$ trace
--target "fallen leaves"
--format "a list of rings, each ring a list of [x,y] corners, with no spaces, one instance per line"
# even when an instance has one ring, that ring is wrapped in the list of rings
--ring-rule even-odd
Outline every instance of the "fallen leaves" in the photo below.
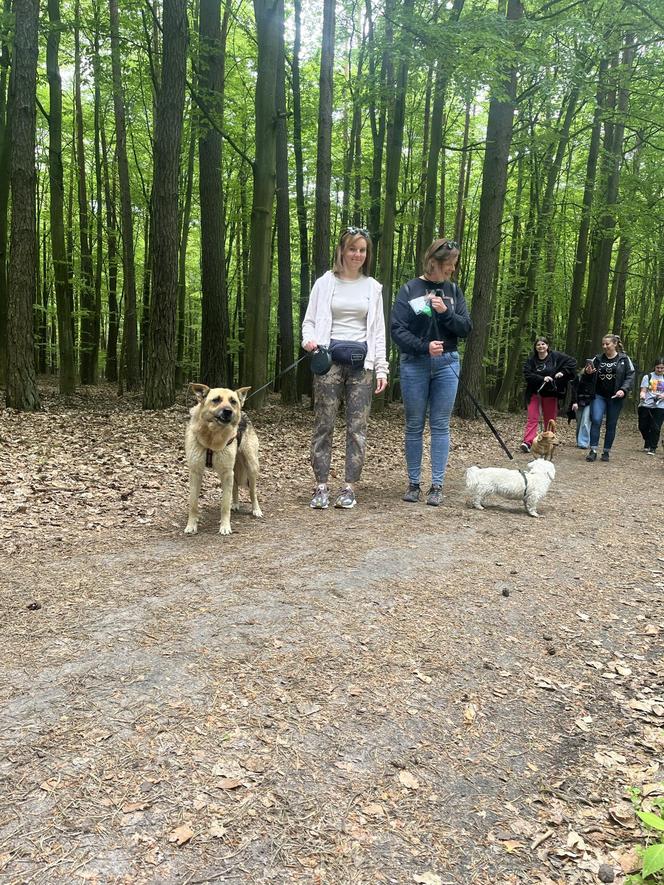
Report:
[[[168,841],[175,844],[179,847],[189,842],[194,837],[194,832],[188,824],[184,823],[172,831],[168,837]]]
[[[401,784],[405,787],[410,790],[417,790],[420,786],[419,782],[415,776],[405,769],[399,772],[398,778]]]

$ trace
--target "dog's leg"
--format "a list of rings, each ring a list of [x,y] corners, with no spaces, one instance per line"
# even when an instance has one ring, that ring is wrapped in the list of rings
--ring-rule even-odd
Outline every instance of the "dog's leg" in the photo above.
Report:
[[[196,534],[199,516],[199,512],[198,503],[202,481],[202,471],[190,469],[189,494],[189,500],[188,521],[186,526],[184,532],[188,534]]]
[[[230,519],[234,479],[232,467],[230,468],[223,468],[218,471],[222,484],[222,490],[219,533],[223,535],[227,535],[232,533]]]
[[[471,500],[472,507],[479,510],[483,510],[485,509],[482,504],[483,497],[481,494],[476,496]]]
[[[232,505],[231,508],[233,512],[238,512],[240,508],[239,501],[239,489],[237,480],[234,476],[233,485]]]
[[[256,472],[252,469],[248,469],[248,482],[253,516],[257,518],[262,518],[263,514],[258,502],[257,491],[257,483]]]
[[[537,504],[537,500],[534,500],[527,497],[524,501],[525,507],[528,514],[533,517],[540,517],[536,509]]]

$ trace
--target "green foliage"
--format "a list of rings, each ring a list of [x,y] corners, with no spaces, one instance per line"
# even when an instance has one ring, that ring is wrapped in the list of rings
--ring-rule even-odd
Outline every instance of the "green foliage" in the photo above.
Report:
[[[645,826],[646,846],[642,851],[643,863],[640,873],[628,877],[625,885],[655,885],[664,883],[664,816],[664,798],[658,798],[649,803],[654,808],[659,809],[660,814],[640,809],[635,806],[635,813]],[[634,789],[631,797],[634,805],[638,807],[640,800],[640,792]]]

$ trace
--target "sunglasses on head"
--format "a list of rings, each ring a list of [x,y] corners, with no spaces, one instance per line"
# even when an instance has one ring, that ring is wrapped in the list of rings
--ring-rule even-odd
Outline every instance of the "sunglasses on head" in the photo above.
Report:
[[[341,234],[341,239],[347,235],[360,235],[366,238],[369,238],[369,232],[365,228],[350,226],[344,229]]]
[[[460,251],[460,245],[455,241],[444,241],[438,248],[434,254],[436,255],[442,251]]]

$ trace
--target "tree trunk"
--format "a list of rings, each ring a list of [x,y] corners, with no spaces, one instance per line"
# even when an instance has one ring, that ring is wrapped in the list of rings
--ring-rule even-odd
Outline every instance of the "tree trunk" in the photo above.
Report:
[[[185,184],[185,193],[181,216],[181,229],[178,265],[178,287],[176,376],[175,380],[176,388],[180,388],[185,381],[184,370],[186,325],[187,288],[186,265],[187,252],[191,219],[191,207],[192,203],[194,170],[197,140],[196,123],[196,117],[192,113],[188,155]]]
[[[465,385],[477,395],[482,395],[484,388],[483,362],[488,332],[494,277],[497,269],[501,238],[501,224],[505,198],[509,155],[512,138],[516,91],[516,68],[513,58],[512,63],[506,70],[502,82],[490,102],[488,119],[478,226],[476,259],[471,312],[473,327],[465,352],[462,377]],[[508,0],[507,7],[507,22],[515,22],[523,17],[522,0]],[[459,399],[459,414],[466,418],[474,417],[475,411],[470,399],[462,394]]]
[[[628,83],[635,51],[632,35],[627,35],[621,61],[616,72],[618,78],[616,116],[605,123],[605,134],[602,185],[604,193],[602,216],[599,221],[594,255],[595,271],[592,290],[589,289],[586,314],[588,335],[585,345],[590,351],[608,330],[609,317],[608,288],[612,253],[615,236],[616,216],[626,115],[628,110],[629,92]]]
[[[124,303],[124,319],[122,348],[123,364],[120,368],[120,382],[129,390],[136,390],[140,383],[140,378],[136,302],[136,284],[134,250],[133,216],[127,150],[124,96],[122,81],[119,31],[118,0],[109,0],[114,109],[116,133],[116,152],[120,190]]]
[[[115,176],[109,169],[108,154],[106,140],[105,129],[102,125],[101,132],[101,146],[105,204],[106,208],[108,271],[108,326],[105,377],[108,382],[116,382],[118,378],[118,355],[117,351],[119,327],[119,307],[117,295],[118,270],[117,255],[117,228]],[[114,181],[111,188],[111,176]]]
[[[64,188],[62,154],[62,104],[61,81],[59,66],[59,47],[61,27],[59,0],[48,0],[49,25],[46,62],[49,91],[49,159],[51,249],[53,264],[57,317],[59,368],[59,388],[61,393],[70,394],[75,390],[76,381],[71,309],[72,296],[66,248],[64,220]]]
[[[320,68],[316,180],[315,192],[316,196],[313,241],[313,254],[314,278],[318,278],[330,268],[330,236],[331,178],[332,164],[331,153],[333,97],[333,74],[335,43],[335,0],[323,0],[323,27]]]
[[[35,207],[36,187],[35,142],[36,81],[38,48],[39,0],[14,0],[15,28],[13,58],[12,132],[10,169],[11,207],[11,235],[8,274],[8,359],[6,393],[6,403],[8,407],[23,411],[31,411],[41,408],[36,382],[33,336],[37,267],[36,240],[37,236]]]
[[[104,239],[103,212],[104,200],[102,178],[101,137],[101,117],[102,109],[101,86],[102,73],[100,61],[100,0],[94,0],[94,50],[93,61],[94,83],[94,148],[95,170],[95,208],[96,258],[94,273],[94,319],[92,331],[96,343],[95,350],[96,355],[94,367],[96,379],[98,372],[98,354],[101,346],[102,282],[104,256],[103,249]]]
[[[152,289],[150,303],[150,322],[146,374],[143,402],[144,409],[163,409],[173,404],[175,398],[176,338],[176,316],[177,312],[179,223],[178,206],[179,167],[186,74],[188,33],[185,0],[163,0],[163,59],[160,91],[158,96],[155,126],[153,192]]]
[[[80,371],[82,384],[94,384],[96,380],[98,353],[98,335],[94,335],[96,327],[93,265],[90,238],[90,226],[87,190],[83,116],[81,94],[80,23],[80,1],[75,3],[74,54],[74,67],[75,71],[74,84],[75,107],[76,151],[78,190],[80,265],[79,291],[80,333]]]
[[[256,391],[267,382],[269,335],[272,215],[275,190],[276,137],[275,118],[275,103],[280,31],[283,21],[283,0],[254,0],[258,50],[257,74],[255,94],[255,136],[256,154],[253,166],[253,198],[251,214],[249,275],[245,301],[245,383]],[[266,395],[264,390],[252,399],[255,407],[261,407]]]
[[[9,185],[9,169],[11,130],[11,123],[7,110],[9,103],[8,94],[11,90],[10,62],[8,41],[3,39],[0,51],[0,385],[4,385],[6,380],[7,360],[7,315],[8,303],[7,280],[7,252]],[[11,0],[4,0],[4,13],[7,18],[11,10]]]
[[[220,386],[227,375],[228,323],[224,245],[225,241],[223,199],[221,178],[222,166],[222,141],[218,129],[211,127],[205,119],[200,121],[201,130],[199,140],[199,175],[201,218],[201,287],[202,313],[200,381],[209,386]],[[216,120],[223,124],[224,104],[224,71],[226,28],[222,33],[220,19],[220,0],[200,0],[199,86]]]
[[[310,269],[308,243],[307,218],[304,190],[304,180],[302,142],[302,123],[300,77],[301,5],[301,0],[294,0],[294,8],[295,28],[292,64],[293,133],[294,156],[295,162],[296,204],[297,214],[300,268],[299,281],[299,306],[300,322],[304,317],[308,301],[310,285]],[[297,387],[299,394],[311,394],[312,379],[307,360],[298,364]]]
[[[597,167],[599,154],[602,117],[606,95],[605,77],[607,66],[607,59],[602,59],[599,67],[597,96],[586,168],[585,181],[575,257],[565,344],[565,353],[577,354],[581,338],[586,338],[585,330],[581,331],[581,316],[583,287],[586,274],[588,251],[588,241]]]
[[[382,248],[380,218],[384,147],[385,143],[387,112],[386,98],[388,73],[390,84],[392,79],[388,49],[382,51],[381,67],[377,85],[370,93],[369,102],[369,117],[371,126],[373,151],[372,162],[372,173],[369,185],[369,227],[374,243],[374,253],[369,271],[373,276],[377,265],[379,253]],[[377,42],[375,38],[371,0],[366,0],[366,13],[368,28],[369,56],[369,79],[372,83],[376,81],[376,64]],[[386,23],[386,43],[391,42],[393,34],[391,21],[388,16]]]
[[[278,284],[279,293],[278,308],[280,355],[279,370],[283,371],[294,362],[293,307],[291,275],[290,220],[287,114],[285,91],[285,50],[283,20],[280,25],[276,101],[276,116],[277,120],[276,139],[276,193]],[[292,369],[280,378],[281,399],[285,405],[297,401],[296,374]]]

